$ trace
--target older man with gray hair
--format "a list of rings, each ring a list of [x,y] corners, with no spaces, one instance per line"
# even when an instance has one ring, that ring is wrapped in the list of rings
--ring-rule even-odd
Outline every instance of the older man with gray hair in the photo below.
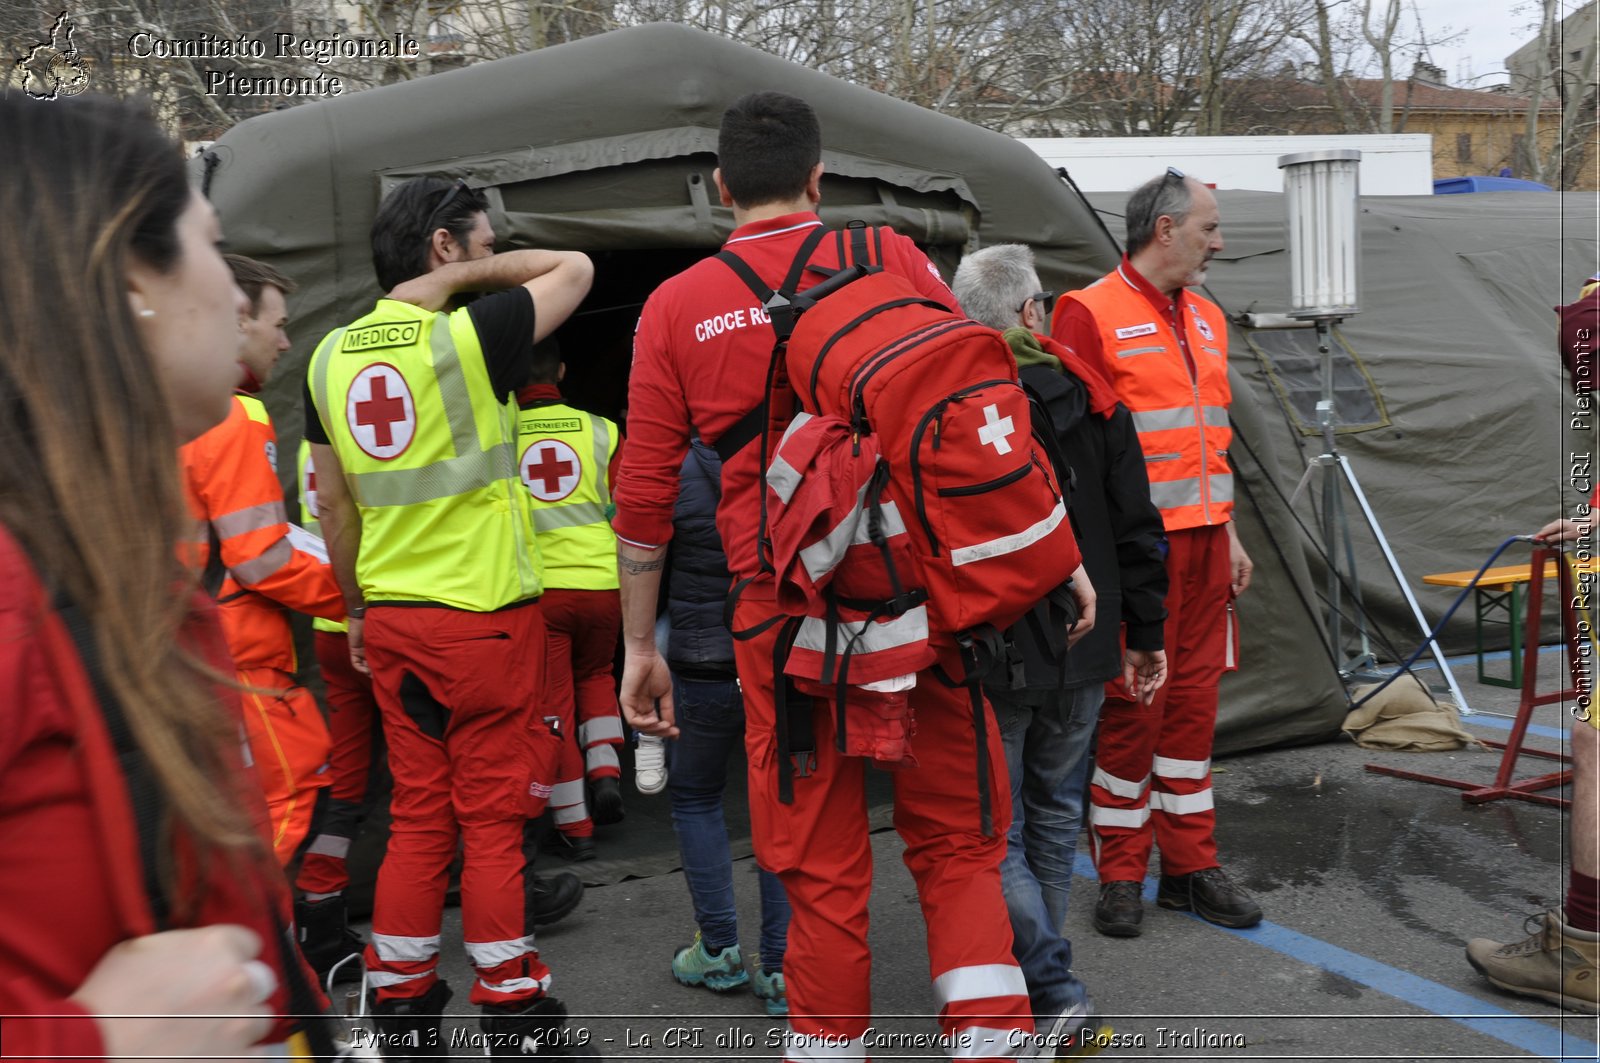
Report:
[[[1090,811],[1091,842],[1102,887],[1093,920],[1101,934],[1128,937],[1142,932],[1142,886],[1152,847],[1159,846],[1162,875],[1156,903],[1229,927],[1251,927],[1263,918],[1259,904],[1219,867],[1210,766],[1221,676],[1237,659],[1232,599],[1248,588],[1252,567],[1233,525],[1233,480],[1227,454],[1231,441],[1226,319],[1220,308],[1193,289],[1203,284],[1210,260],[1224,248],[1217,199],[1205,185],[1171,167],[1133,192],[1125,212],[1128,251],[1119,266],[1088,288],[1067,294],[1054,311],[1053,336],[1105,370],[1132,416],[1146,460],[1153,502],[1160,508],[1169,543],[1166,645],[1171,653],[1171,679],[1152,701],[1113,687],[1098,741]]]
[[[991,246],[965,257],[955,275],[954,290],[967,315],[1002,332],[1017,361],[1021,379],[1041,400],[1060,450],[1076,474],[1070,504],[1086,568],[1100,598],[1099,615],[1114,621],[1098,624],[1068,651],[1063,631],[1044,617],[1024,619],[1008,635],[1017,650],[1015,667],[998,667],[984,682],[1002,734],[1011,782],[1014,813],[1001,877],[1014,935],[1013,950],[1027,981],[1038,1030],[1078,1028],[1092,1010],[1085,989],[1071,972],[1071,945],[1062,932],[1078,834],[1081,829],[1092,742],[1107,682],[1120,678],[1148,700],[1164,680],[1165,543],[1160,514],[1150,500],[1144,461],[1133,423],[1103,370],[1044,335],[1052,295],[1042,290],[1031,249],[1021,244]]]

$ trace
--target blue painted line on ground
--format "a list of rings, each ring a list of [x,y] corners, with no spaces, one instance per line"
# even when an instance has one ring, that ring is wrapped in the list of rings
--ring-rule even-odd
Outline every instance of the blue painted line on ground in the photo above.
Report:
[[[1510,731],[1514,725],[1514,720],[1501,717],[1489,716],[1478,713],[1470,716],[1460,717],[1461,722],[1470,726],[1481,726]],[[1564,741],[1567,737],[1567,731],[1539,724],[1530,724],[1527,729],[1527,734]]]
[[[1518,1014],[1422,977],[1277,924],[1265,920],[1255,927],[1241,930],[1222,927],[1216,929],[1296,960],[1328,971],[1541,1058],[1567,1063],[1600,1058],[1600,1045],[1575,1037],[1534,1017]],[[1090,856],[1081,852],[1075,856],[1074,873],[1089,879],[1097,878]],[[1144,882],[1143,899],[1153,903],[1157,892],[1157,878],[1147,877]]]
[[[1446,657],[1446,662],[1453,666],[1462,666],[1475,664],[1478,659],[1476,653]],[[1484,661],[1510,660],[1510,650],[1488,651],[1481,656]],[[1437,670],[1437,664],[1432,660],[1431,655],[1420,659],[1412,665],[1412,670]],[[1542,646],[1538,652],[1542,655],[1560,651],[1564,648],[1563,644],[1558,643]]]

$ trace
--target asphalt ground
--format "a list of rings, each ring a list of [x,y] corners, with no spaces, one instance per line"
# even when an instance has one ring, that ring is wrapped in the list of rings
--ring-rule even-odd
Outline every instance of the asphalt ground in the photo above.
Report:
[[[1092,930],[1093,871],[1081,849],[1066,930],[1074,945],[1074,966],[1117,1032],[1102,1059],[1469,1060],[1600,1058],[1598,1020],[1495,990],[1467,965],[1462,948],[1469,937],[1520,940],[1526,916],[1560,904],[1566,887],[1564,813],[1520,800],[1467,805],[1456,789],[1370,773],[1365,765],[1384,764],[1488,784],[1502,755],[1486,747],[1427,754],[1368,751],[1342,740],[1321,745],[1238,755],[1215,763],[1214,782],[1224,866],[1260,899],[1268,917],[1259,927],[1236,932],[1154,906],[1154,879],[1148,880],[1144,934],[1136,939],[1108,939]],[[616,880],[626,861],[603,829],[594,880],[577,912],[539,933],[540,951],[555,973],[553,991],[573,1012],[569,1027],[610,1059],[777,1059],[781,1027],[746,990],[723,995],[680,986],[670,977],[669,958],[694,935],[688,895],[658,826],[651,826],[646,876]],[[937,1042],[923,922],[895,833],[885,829],[873,835],[876,879],[871,902],[875,1060],[946,1058]],[[1451,663],[1475,713],[1462,720],[1481,739],[1506,738],[1518,692],[1477,684],[1470,656]],[[444,1035],[462,1037],[478,1028],[466,995],[472,977],[459,943],[459,911],[448,909],[441,973],[456,989]],[[734,863],[746,957],[757,949],[757,883],[752,859]],[[1560,752],[1567,727],[1565,705],[1536,709],[1528,746]],[[638,796],[628,788],[634,822],[659,824],[667,797]],[[1559,651],[1542,654],[1542,683],[1556,683]],[[1523,758],[1517,777],[1549,772],[1552,762]]]

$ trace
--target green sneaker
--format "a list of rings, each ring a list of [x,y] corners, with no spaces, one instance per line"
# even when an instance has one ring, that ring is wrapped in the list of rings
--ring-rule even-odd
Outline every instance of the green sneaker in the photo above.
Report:
[[[754,996],[763,1001],[767,1015],[774,1017],[783,1017],[788,1015],[789,1009],[787,999],[785,978],[782,971],[767,972],[761,966],[758,956],[755,962],[755,971],[752,978],[752,989]]]
[[[705,948],[701,935],[697,932],[693,943],[678,950],[672,961],[672,974],[677,981],[688,986],[703,986],[717,992],[726,992],[749,984],[750,976],[743,966],[739,946],[735,944],[725,948],[716,956],[711,956]]]

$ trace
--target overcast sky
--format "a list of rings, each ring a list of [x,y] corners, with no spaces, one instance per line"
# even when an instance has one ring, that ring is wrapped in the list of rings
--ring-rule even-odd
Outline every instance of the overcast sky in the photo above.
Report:
[[[1430,39],[1437,39],[1449,31],[1460,31],[1460,36],[1453,43],[1433,47],[1435,62],[1444,69],[1450,85],[1481,87],[1506,82],[1504,58],[1536,35],[1540,4],[1537,0],[1414,0],[1423,25]],[[1562,15],[1569,14],[1581,6],[1580,0],[1560,0]]]

